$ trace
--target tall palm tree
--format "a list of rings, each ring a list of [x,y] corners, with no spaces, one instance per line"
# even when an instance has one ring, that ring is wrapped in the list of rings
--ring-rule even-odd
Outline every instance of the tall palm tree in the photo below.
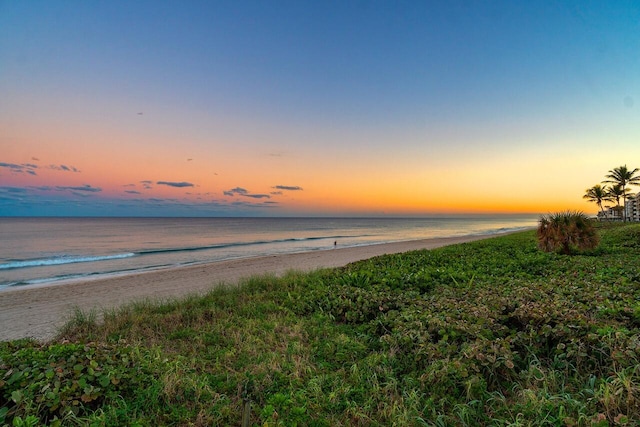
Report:
[[[619,185],[621,186],[622,194],[626,207],[627,193],[627,185],[640,185],[640,175],[636,175],[640,171],[637,167],[632,170],[628,169],[626,165],[625,165],[612,169],[606,176],[607,180],[603,182]],[[623,219],[627,220],[626,219],[626,214],[623,210]]]
[[[608,220],[607,214],[602,205],[603,201],[607,201],[610,200],[608,192],[609,190],[607,186],[602,186],[599,184],[587,189],[583,195],[583,199],[587,199],[588,201],[596,203],[603,215]]]

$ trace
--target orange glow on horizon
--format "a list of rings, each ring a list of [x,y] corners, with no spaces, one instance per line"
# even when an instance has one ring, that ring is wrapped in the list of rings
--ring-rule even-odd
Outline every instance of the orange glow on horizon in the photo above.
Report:
[[[492,154],[492,158],[477,158],[465,152],[454,158],[431,158],[417,150],[406,156],[388,147],[377,153],[348,149],[340,153],[324,151],[314,147],[292,151],[266,150],[258,146],[244,145],[233,151],[229,142],[215,141],[205,146],[183,143],[174,135],[140,134],[131,131],[79,126],[73,129],[52,122],[36,130],[18,122],[7,127],[12,137],[2,160],[14,163],[38,165],[37,176],[0,169],[2,185],[14,187],[90,187],[102,190],[83,193],[88,197],[103,199],[145,200],[156,198],[196,204],[217,203],[271,206],[261,214],[329,215],[333,213],[355,215],[421,215],[456,213],[541,213],[572,209],[595,214],[599,208],[582,199],[585,189],[602,179],[610,164],[617,165],[617,158],[605,156],[606,166],[587,155],[574,159],[574,168],[584,170],[588,177],[572,172],[568,176],[558,177],[565,166],[563,156],[549,157],[548,153],[522,149],[515,159],[508,151]],[[299,191],[278,191],[275,186],[302,187]],[[229,196],[224,193],[239,188],[246,190],[247,195],[237,194]],[[62,165],[80,172],[60,171]],[[163,185],[158,182],[174,183],[179,186]],[[28,148],[20,141],[30,141]],[[180,183],[193,184],[181,188]]]

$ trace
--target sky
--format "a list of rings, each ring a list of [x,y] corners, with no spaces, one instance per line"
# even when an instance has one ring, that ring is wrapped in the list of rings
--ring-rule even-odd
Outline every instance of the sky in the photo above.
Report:
[[[601,182],[609,170],[621,165],[640,168],[640,3],[636,1],[366,1],[238,1],[0,1],[0,216],[414,216],[452,214],[544,213],[572,209],[594,214],[599,208],[582,199],[585,189]]]

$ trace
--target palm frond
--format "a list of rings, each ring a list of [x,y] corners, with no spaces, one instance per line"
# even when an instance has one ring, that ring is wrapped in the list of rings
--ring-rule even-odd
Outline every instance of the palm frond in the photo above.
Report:
[[[584,213],[577,211],[566,211],[542,216],[540,219],[537,231],[538,247],[542,250],[548,252],[557,252],[565,254],[570,254],[577,250],[580,251],[596,248],[599,243],[599,237],[592,222]]]

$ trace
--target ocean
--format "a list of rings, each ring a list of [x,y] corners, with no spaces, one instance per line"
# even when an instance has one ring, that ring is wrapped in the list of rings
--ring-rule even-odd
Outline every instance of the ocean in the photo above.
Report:
[[[538,215],[493,215],[419,218],[0,218],[0,292],[13,287],[58,283],[70,280],[132,273],[150,270],[242,258],[340,248],[428,238],[470,235],[488,235],[534,227],[538,220]]]

